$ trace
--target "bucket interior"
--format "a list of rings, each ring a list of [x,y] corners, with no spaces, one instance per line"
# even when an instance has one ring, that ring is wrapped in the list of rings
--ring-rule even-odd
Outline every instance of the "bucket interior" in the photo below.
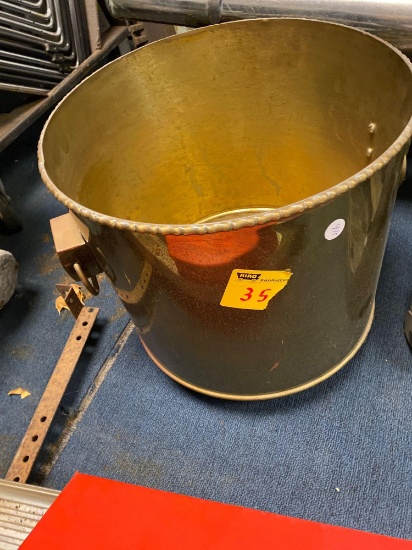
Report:
[[[122,219],[159,224],[188,224],[204,219],[287,205],[323,191],[354,175],[383,153],[398,137],[409,121],[412,111],[412,77],[409,67],[396,52],[378,40],[345,27],[313,21],[286,19],[238,21],[207,28],[154,43],[115,61],[90,77],[67,97],[49,121],[43,140],[44,167],[50,179],[68,197],[95,211]]]

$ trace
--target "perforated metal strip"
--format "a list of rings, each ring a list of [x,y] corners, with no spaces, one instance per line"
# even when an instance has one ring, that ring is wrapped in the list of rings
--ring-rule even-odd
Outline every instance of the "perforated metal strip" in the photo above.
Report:
[[[54,417],[60,402],[75,368],[98,313],[99,309],[95,308],[84,307],[81,311],[46,388],[18,450],[6,475],[7,480],[25,483],[28,477]]]

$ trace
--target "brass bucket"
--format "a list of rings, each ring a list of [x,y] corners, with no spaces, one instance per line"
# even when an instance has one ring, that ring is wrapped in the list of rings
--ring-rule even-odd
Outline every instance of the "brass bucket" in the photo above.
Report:
[[[43,130],[38,151],[42,178],[54,196],[72,212],[53,224],[55,234],[61,221],[65,227],[65,239],[56,242],[62,264],[75,279],[84,281],[93,293],[97,293],[96,273],[105,272],[134,322],[147,352],[160,368],[183,385],[210,395],[233,399],[262,399],[287,395],[315,385],[337,371],[355,354],[365,339],[372,323],[375,292],[397,188],[404,176],[406,155],[412,131],[412,74],[409,60],[387,43],[364,32],[335,24],[296,19],[259,19],[212,26],[162,40],[124,56],[91,75],[60,103]]]

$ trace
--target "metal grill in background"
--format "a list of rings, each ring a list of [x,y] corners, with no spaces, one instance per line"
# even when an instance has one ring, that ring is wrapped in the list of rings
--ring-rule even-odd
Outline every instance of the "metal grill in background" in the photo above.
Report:
[[[28,94],[45,95],[90,55],[90,45],[84,0],[0,0],[0,89]]]

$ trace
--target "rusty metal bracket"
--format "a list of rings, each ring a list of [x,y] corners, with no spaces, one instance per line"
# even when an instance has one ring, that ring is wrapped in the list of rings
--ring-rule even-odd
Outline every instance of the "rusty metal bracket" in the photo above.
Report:
[[[87,227],[79,221],[77,223],[73,214],[69,213],[50,220],[51,229],[57,255],[63,268],[64,268],[70,277],[77,281],[81,281],[92,295],[96,295],[100,292],[96,277],[102,270],[88,245],[89,232]],[[80,232],[79,225],[83,226]]]
[[[79,298],[72,285],[56,284],[55,286],[65,301],[70,311],[76,319],[77,319],[83,307],[83,304]]]
[[[76,366],[98,313],[99,309],[91,307],[83,307],[79,313],[74,327],[69,337],[41,399],[6,476],[7,480],[24,483],[26,482],[35,461],[46,436],[61,400]]]

